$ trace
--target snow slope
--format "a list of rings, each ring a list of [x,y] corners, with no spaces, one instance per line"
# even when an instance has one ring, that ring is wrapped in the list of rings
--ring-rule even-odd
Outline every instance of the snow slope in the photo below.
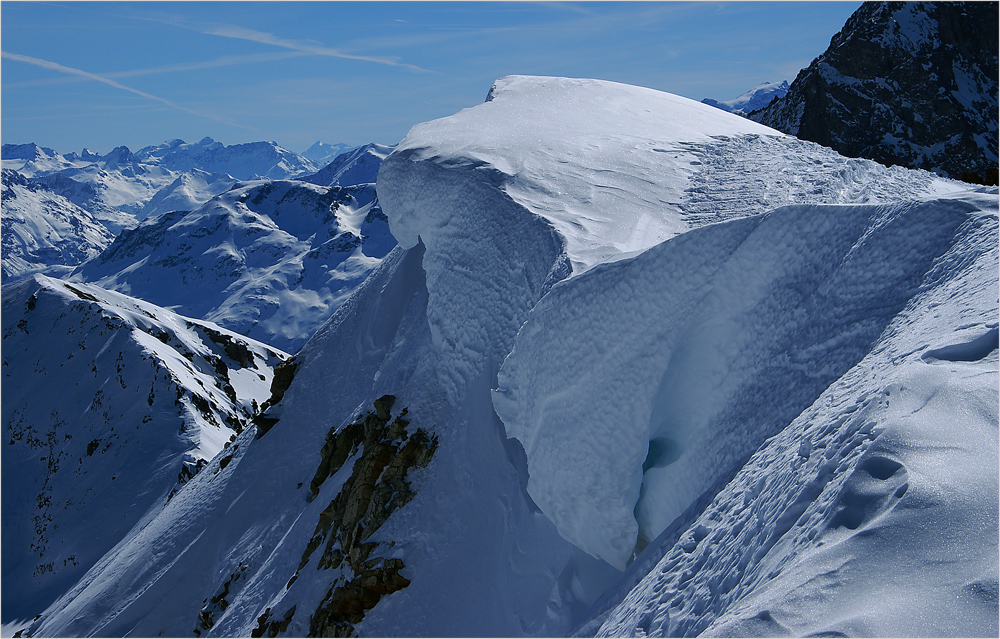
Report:
[[[197,168],[182,174],[175,180],[162,188],[146,202],[136,215],[138,221],[172,211],[190,211],[217,195],[231,189],[238,180],[227,174],[208,173]]]
[[[856,285],[826,286],[840,304],[858,299],[857,293],[889,286],[910,258],[926,264],[908,277],[909,300],[899,309],[900,289],[886,290],[886,306],[855,315],[857,323],[871,322],[864,349],[860,331],[841,333],[840,344],[820,345],[819,353],[855,348],[861,357],[790,421],[777,421],[766,439],[706,510],[656,541],[639,560],[631,584],[603,602],[594,621],[580,630],[582,636],[704,635],[711,636],[991,636],[997,634],[997,421],[997,199],[995,194],[925,202],[891,211],[887,224],[866,237],[856,253],[863,260],[865,245],[893,239],[866,259],[884,258]],[[913,243],[921,243],[930,253],[916,257]],[[775,363],[760,371],[772,379]],[[849,316],[838,304],[826,310]],[[792,389],[785,374],[779,389]],[[805,350],[788,353],[792,359],[810,352]]]
[[[782,97],[788,92],[789,86],[786,80],[779,82],[765,82],[733,99],[725,101],[719,101],[709,98],[702,99],[702,103],[733,113],[744,115],[765,107],[774,100]]]
[[[108,171],[95,164],[79,168],[71,168],[31,178],[32,182],[53,191],[89,212],[97,219],[115,236],[125,229],[133,228],[137,224],[135,216],[143,202],[147,200],[172,178],[170,174],[159,170],[138,174],[131,171],[123,172],[115,169]]]
[[[57,194],[29,181],[15,170],[3,169],[2,220],[3,266],[2,275],[5,282],[9,278],[42,271],[68,270],[97,255],[112,242],[113,235],[86,211]]]
[[[934,200],[920,204],[782,207],[765,215],[696,230],[633,258],[592,272],[554,290],[534,308],[500,374],[496,405],[509,433],[524,444],[528,460],[530,495],[572,542],[624,570],[639,540],[641,550],[704,493],[740,466],[751,453],[815,401],[823,391],[873,349],[884,329],[916,294],[934,260],[952,246],[957,227],[968,220],[970,210],[990,211],[990,201],[973,206],[962,201]]]
[[[84,284],[72,284],[38,275],[5,286],[3,290],[3,501],[3,621],[31,619],[79,579],[134,526],[225,447],[247,426],[258,404],[267,400],[274,367],[289,355],[207,323],[187,319],[147,303]]]
[[[910,356],[937,359],[981,355],[988,337],[966,347],[943,348],[989,332],[981,306],[987,298],[995,312],[996,253],[988,250],[997,198],[927,174],[849,160],[700,103],[651,90],[592,80],[510,77],[497,81],[487,103],[413,129],[381,166],[377,194],[399,244],[297,354],[292,374],[272,386],[273,400],[238,439],[234,457],[218,474],[200,473],[142,527],[136,528],[26,629],[30,635],[208,635],[549,636],[583,632],[663,631],[664,608],[632,603],[676,583],[683,613],[670,618],[690,629],[740,619],[727,593],[766,593],[754,576],[793,562],[795,496],[812,494],[792,472],[806,461],[842,482],[853,467],[825,464],[855,433],[821,450],[819,430],[807,447],[800,436],[756,466],[741,463],[812,405],[875,350],[883,333],[933,289],[942,309],[925,330],[899,332],[915,342]],[[739,523],[766,564],[747,556],[745,591],[719,576],[743,559],[739,542],[693,557],[683,572],[648,570],[711,538],[707,517]],[[756,508],[712,514],[710,500],[741,472],[788,480],[776,490],[738,493]],[[637,549],[639,519],[650,533],[706,479],[697,472],[720,474],[623,574],[620,570]],[[883,503],[858,477],[843,502],[853,508],[842,520],[857,527],[862,563],[865,517]],[[662,406],[690,385],[683,373],[711,381],[685,400],[688,425],[664,423]],[[997,503],[995,483],[952,505],[970,518]],[[954,566],[996,571],[996,538],[979,536],[982,554]],[[579,516],[617,490],[617,508],[586,530]],[[652,430],[660,439],[683,438],[685,447],[674,460],[665,441],[649,456]],[[772,370],[793,385],[785,395],[759,383]],[[670,493],[671,460],[693,472]],[[996,456],[995,436],[977,438],[976,452]],[[579,424],[544,441],[546,428],[566,427],[565,416],[580,417]],[[610,409],[632,392],[637,405],[621,416]],[[740,414],[754,418],[746,435],[726,418]],[[567,393],[548,384],[545,367],[557,367],[552,382],[572,381]],[[980,403],[996,404],[996,391],[973,391]],[[969,589],[989,605],[990,582]],[[823,602],[833,612],[849,603],[839,594]],[[610,425],[622,419],[621,435],[605,446]],[[864,468],[885,477],[891,465],[877,461]],[[951,318],[971,323],[954,339]],[[927,526],[944,523],[944,511],[933,511]],[[997,422],[987,410],[969,424]],[[629,374],[651,372],[628,389]],[[545,423],[533,418],[550,406]],[[572,398],[593,410],[583,415]]]
[[[203,318],[235,331],[291,351],[297,350],[392,248],[387,226],[374,206],[374,189],[370,186],[350,187],[322,187],[295,181],[258,181],[237,185],[190,212],[176,211],[146,219],[140,226],[119,236],[103,254],[79,268],[72,277],[129,294],[190,316]]]
[[[394,147],[371,143],[338,155],[326,166],[314,175],[299,178],[303,181],[325,186],[348,186],[362,184],[374,184],[382,162]]]

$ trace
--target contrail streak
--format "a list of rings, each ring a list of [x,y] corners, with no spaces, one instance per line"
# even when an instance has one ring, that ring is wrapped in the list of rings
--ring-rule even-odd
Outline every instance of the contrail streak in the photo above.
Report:
[[[205,34],[236,39],[246,40],[312,54],[354,60],[364,61],[405,68],[419,72],[430,73],[430,71],[415,65],[400,62],[396,59],[348,54],[336,49],[309,42],[290,40],[278,37],[272,34],[230,25],[218,25],[199,29]]]
[[[198,112],[165,99],[134,88],[129,87],[109,78],[49,61],[4,51],[0,51],[1,57],[34,65],[43,68],[96,81],[161,103],[172,108],[197,116],[213,120],[224,124],[250,130],[254,129],[207,114]]]

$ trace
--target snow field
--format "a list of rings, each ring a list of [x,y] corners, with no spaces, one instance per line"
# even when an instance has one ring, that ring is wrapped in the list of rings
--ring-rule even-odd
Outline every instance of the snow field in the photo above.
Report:
[[[963,198],[980,209],[965,216],[946,252],[935,258],[901,313],[895,315],[867,354],[776,436],[766,441],[675,545],[649,547],[661,560],[625,597],[578,632],[606,636],[705,634],[711,636],[799,636],[818,633],[925,636],[984,636],[996,631],[997,512],[994,503],[997,490],[997,344],[977,349],[978,361],[927,360],[924,354],[943,340],[959,346],[993,337],[996,325],[996,199]],[[966,354],[970,349],[954,348],[947,352]]]

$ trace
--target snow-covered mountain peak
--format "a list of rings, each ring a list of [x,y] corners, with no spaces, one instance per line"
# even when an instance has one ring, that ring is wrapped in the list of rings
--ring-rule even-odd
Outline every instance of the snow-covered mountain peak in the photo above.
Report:
[[[75,164],[52,149],[45,147],[41,147],[33,143],[26,144],[4,144],[2,148],[2,156],[3,168],[15,170],[28,177],[74,167]]]
[[[55,151],[46,147],[39,147],[37,144],[31,143],[25,144],[4,144],[2,148],[2,158],[5,160],[32,160],[43,157],[53,157],[57,155]]]
[[[296,181],[262,180],[233,184],[231,178],[201,174],[199,179],[179,182],[150,202],[163,213],[144,220],[137,228],[122,233],[103,254],[78,269],[74,277],[140,297],[191,316],[203,317],[236,331],[290,350],[297,349],[354,289],[394,245],[371,185],[331,187]],[[233,187],[188,211],[170,209],[170,202],[181,204],[204,179],[207,187]]]
[[[4,618],[30,618],[72,585],[151,510],[159,510],[183,484],[231,445],[269,395],[274,368],[289,355],[206,322],[188,319],[148,303],[92,286],[35,275],[3,288],[3,468]]]
[[[544,77],[510,76],[495,81],[486,103],[466,109],[452,116],[415,126],[386,161],[381,171],[392,171],[398,162],[427,161],[449,169],[463,164],[474,169],[526,209],[548,221],[560,236],[575,274],[598,263],[642,250],[687,229],[680,206],[690,177],[701,164],[696,153],[697,147],[712,142],[714,136],[782,136],[778,132],[683,97],[644,88],[603,81]],[[418,237],[431,234],[444,220],[422,220],[409,214],[406,202],[386,207],[393,233],[404,247],[415,245]],[[380,199],[386,206],[395,180],[388,179],[388,189],[379,184]]]
[[[2,276],[3,280],[33,272],[44,271],[49,272],[66,271],[97,255],[111,243],[113,235],[85,209],[15,171],[4,168],[2,174],[2,239],[3,255]]]
[[[228,174],[211,173],[195,168],[180,175],[176,180],[159,190],[143,207],[135,216],[139,221],[170,211],[188,211],[193,209],[217,195],[230,189],[237,181],[234,177]]]
[[[417,161],[454,174],[460,166],[476,170],[463,172],[499,189],[513,201],[554,228],[574,274],[645,249],[686,230],[710,222],[762,212],[780,203],[854,201],[897,197],[888,183],[901,178],[870,163],[853,161],[710,106],[664,92],[605,81],[509,75],[492,86],[487,102],[449,117],[415,126],[384,163],[378,191],[394,234],[403,246],[415,245],[419,236],[426,243],[445,226],[446,219],[413,214],[413,205],[397,196],[394,190],[407,182],[396,173]],[[734,165],[769,177],[748,185],[732,179]],[[785,168],[808,158],[807,180],[791,179]],[[907,176],[908,190],[917,184]]]
[[[776,99],[782,97],[787,93],[789,86],[787,81],[783,80],[779,82],[765,82],[733,99],[725,101],[718,101],[707,97],[701,102],[726,111],[743,115],[762,108],[766,106]]]
[[[100,159],[105,165],[105,169],[116,168],[121,166],[138,162],[138,158],[133,154],[127,146],[118,146]]]
[[[382,162],[392,151],[394,147],[375,143],[371,143],[340,154],[329,164],[314,175],[299,178],[303,181],[326,186],[350,186],[362,184],[374,184]]]
[[[349,151],[353,148],[352,145],[344,144],[340,143],[332,144],[325,143],[321,141],[317,141],[304,152],[300,155],[319,164],[325,164],[330,162],[340,155]]]

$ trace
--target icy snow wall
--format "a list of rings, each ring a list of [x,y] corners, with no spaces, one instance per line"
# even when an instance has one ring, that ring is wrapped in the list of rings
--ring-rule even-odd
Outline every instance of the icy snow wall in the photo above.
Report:
[[[528,491],[566,537],[589,552],[623,569],[640,542],[639,551],[706,491],[740,467],[765,439],[778,432],[814,401],[826,387],[867,354],[885,327],[915,294],[934,259],[951,246],[956,230],[974,207],[961,201],[937,201],[881,206],[788,206],[764,215],[695,230],[650,249],[638,257],[597,268],[554,289],[534,308],[501,372],[494,403],[510,434],[524,443],[530,475]]]

